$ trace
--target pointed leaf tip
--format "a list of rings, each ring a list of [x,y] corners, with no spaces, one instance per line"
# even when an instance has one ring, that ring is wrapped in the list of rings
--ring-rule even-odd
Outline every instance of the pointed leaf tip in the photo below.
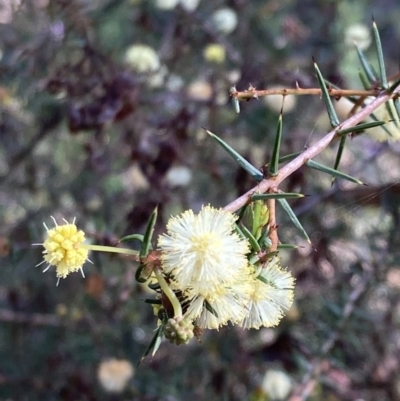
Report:
[[[322,75],[317,64],[315,63],[314,62],[314,67],[321,90],[323,100],[325,104],[328,114],[330,122],[332,127],[334,127],[339,126],[340,122],[338,118],[334,107],[326,85],[325,80]]]
[[[363,184],[363,182],[353,177],[342,172],[326,166],[314,161],[314,160],[310,159],[308,160],[307,160],[305,164],[309,167],[323,172],[329,174],[338,178],[342,178],[354,183],[359,184]]]
[[[271,160],[269,168],[269,173],[271,176],[275,176],[278,174],[279,166],[279,156],[282,137],[282,132],[283,120],[282,115],[281,113],[278,119],[278,123],[275,140],[274,147],[272,153]]]
[[[246,171],[258,182],[262,181],[264,177],[260,170],[258,169],[250,163],[223,140],[209,130],[205,129],[207,133],[219,143],[242,168]]]
[[[156,206],[151,215],[148,221],[142,244],[140,251],[139,256],[141,260],[147,257],[151,248],[151,242],[154,230],[155,225],[157,220],[158,212],[158,206]]]
[[[379,67],[380,76],[380,80],[383,88],[387,89],[388,87],[387,77],[386,72],[383,54],[383,51],[379,33],[376,23],[373,20],[373,33],[375,45],[376,48]]]
[[[308,243],[312,245],[311,241],[307,233],[300,222],[292,209],[286,199],[278,199],[278,201],[293,223],[302,234],[304,236]]]
[[[278,192],[280,193],[276,193],[256,194],[252,195],[251,198],[252,201],[262,200],[275,199],[295,199],[305,197],[306,195],[298,193],[290,193]]]

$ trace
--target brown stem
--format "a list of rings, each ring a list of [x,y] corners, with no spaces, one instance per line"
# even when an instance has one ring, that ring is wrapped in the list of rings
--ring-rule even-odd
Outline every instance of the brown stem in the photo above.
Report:
[[[357,113],[339,125],[317,142],[279,170],[277,176],[265,179],[264,179],[255,187],[227,205],[223,209],[233,212],[239,209],[250,201],[250,196],[256,192],[259,193],[265,193],[272,187],[278,187],[281,182],[305,164],[307,160],[311,159],[323,151],[337,136],[337,132],[342,129],[353,127],[370,115],[373,111],[396,95],[400,90],[400,85],[390,94],[383,92],[373,101]]]
[[[277,230],[276,220],[275,199],[268,199],[267,204],[269,212],[269,219],[268,223],[269,231],[269,238],[271,241],[271,247],[269,248],[269,252],[273,252],[277,250],[277,248],[279,241]]]
[[[258,98],[263,96],[274,95],[280,95],[284,96],[289,95],[316,95],[321,96],[322,94],[321,89],[317,88],[302,88],[298,87],[294,88],[274,89],[257,90],[251,86],[250,86],[248,90],[242,91],[235,91],[231,93],[231,96],[239,100],[245,100],[254,98]],[[330,95],[337,98],[346,97],[356,96],[365,97],[372,96],[377,97],[381,93],[381,89],[361,90],[350,90],[327,88]]]

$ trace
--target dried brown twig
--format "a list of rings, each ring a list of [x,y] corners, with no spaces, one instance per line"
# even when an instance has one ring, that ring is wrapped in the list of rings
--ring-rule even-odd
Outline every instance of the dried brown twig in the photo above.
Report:
[[[230,93],[232,97],[238,100],[242,100],[257,99],[260,97],[271,95],[280,95],[284,96],[289,95],[315,95],[322,96],[321,89],[317,88],[300,88],[297,84],[297,88],[268,89],[264,90],[258,90],[251,86],[247,90],[243,91],[234,91]],[[357,90],[349,89],[351,90],[327,88],[330,96],[338,98],[345,97],[357,96],[364,97],[372,96],[376,97],[381,93],[381,89],[361,90]]]

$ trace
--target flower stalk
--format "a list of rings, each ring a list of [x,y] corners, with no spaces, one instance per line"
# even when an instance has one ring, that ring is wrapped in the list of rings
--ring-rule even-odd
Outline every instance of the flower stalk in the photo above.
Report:
[[[139,251],[134,250],[129,248],[123,248],[108,246],[98,245],[86,244],[85,243],[78,245],[82,248],[93,251],[97,251],[115,253],[137,256],[139,255]]]
[[[155,267],[153,271],[160,286],[162,290],[169,300],[173,308],[174,312],[174,317],[177,317],[182,316],[182,309],[178,299],[175,294],[169,286],[162,274],[160,269],[159,267]]]

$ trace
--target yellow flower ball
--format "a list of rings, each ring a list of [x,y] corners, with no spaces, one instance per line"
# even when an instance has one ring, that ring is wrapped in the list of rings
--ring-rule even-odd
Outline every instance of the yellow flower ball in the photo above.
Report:
[[[74,223],[70,224],[66,220],[64,225],[58,225],[53,217],[55,228],[49,230],[45,224],[45,227],[47,231],[47,236],[43,244],[44,249],[43,254],[44,261],[39,264],[46,262],[49,264],[45,270],[46,271],[52,266],[56,266],[56,273],[58,278],[64,278],[69,274],[81,270],[83,275],[82,267],[88,258],[88,249],[82,246],[85,240],[85,235],[83,231],[78,229]]]
[[[219,44],[215,43],[206,46],[203,52],[203,55],[206,61],[213,63],[220,64],[224,62],[226,55],[225,48]]]

